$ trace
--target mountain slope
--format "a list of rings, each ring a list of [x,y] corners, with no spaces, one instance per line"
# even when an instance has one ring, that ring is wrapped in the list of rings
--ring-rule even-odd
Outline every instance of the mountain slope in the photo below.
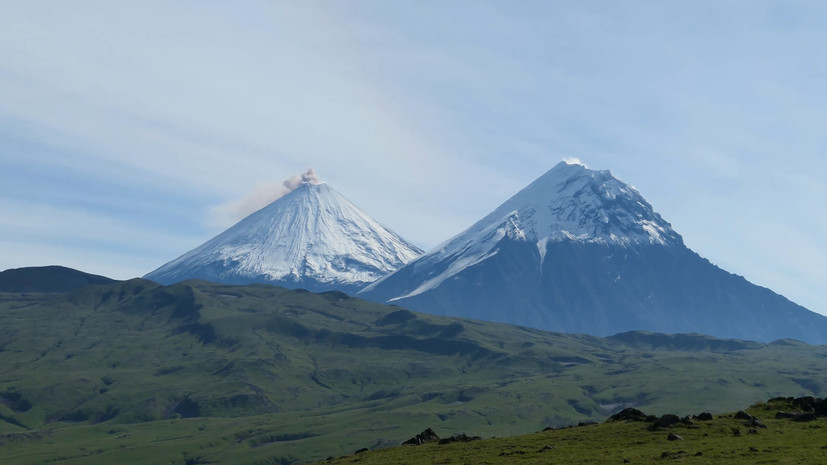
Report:
[[[44,266],[42,267],[29,267],[6,270],[0,273],[0,292],[12,292],[19,293],[42,292],[52,293],[65,292],[88,285],[112,283],[116,281],[106,277],[87,273],[77,270],[60,266]]]
[[[166,286],[138,279],[114,284],[87,287],[65,294],[0,294],[0,431],[39,438],[18,453],[40,462],[99,449],[93,438],[78,439],[96,430],[117,455],[98,457],[102,462],[183,463],[181,453],[218,455],[213,460],[247,463],[281,456],[269,463],[289,463],[348,453],[362,447],[395,444],[430,426],[446,434],[464,432],[501,437],[605,417],[629,405],[657,414],[733,410],[770,396],[824,395],[827,391],[827,373],[818,369],[827,354],[827,348],[787,342],[769,345],[686,335],[680,337],[635,333],[607,339],[578,335],[550,333],[500,324],[427,315],[349,297],[337,291],[318,294],[263,285],[229,286],[193,281]],[[120,448],[144,437],[143,454],[172,454],[139,456],[132,448]],[[162,434],[177,441],[158,441]]]
[[[354,292],[365,285],[395,270],[423,252],[365,214],[327,184],[316,184],[305,182],[295,190],[244,219],[226,231],[195,249],[151,272],[144,277],[165,285],[189,279],[201,279],[228,284],[265,283],[316,291],[335,290]]]
[[[579,332],[603,336],[633,330],[664,332],[697,332],[715,336],[767,341],[783,338],[794,338],[813,343],[827,343],[827,319],[791,302],[781,296],[716,267],[685,246],[682,239],[636,190],[613,177],[609,171],[592,171],[580,165],[561,163],[459,235],[362,290],[359,297],[389,302],[426,312],[504,322],[555,331]]]

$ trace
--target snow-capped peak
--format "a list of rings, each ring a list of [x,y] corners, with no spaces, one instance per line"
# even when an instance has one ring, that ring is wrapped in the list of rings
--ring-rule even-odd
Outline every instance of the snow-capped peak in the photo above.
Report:
[[[313,290],[337,289],[351,291],[397,269],[423,252],[368,216],[326,183],[304,180],[291,192],[252,214],[208,242],[150,273],[145,277],[163,283],[167,283],[196,278],[232,284],[254,282],[269,282],[292,287],[303,287]]]
[[[682,244],[682,239],[634,188],[617,179],[608,171],[590,170],[578,161],[566,160],[558,164],[468,229],[411,263],[414,268],[441,262],[444,271],[431,277],[411,292],[398,298],[411,297],[432,288],[461,271],[498,253],[498,244],[504,239],[536,243],[541,261],[545,258],[547,246],[550,242],[571,241],[627,247],[635,245],[659,245]],[[376,287],[375,283],[365,288],[366,293]]]
[[[566,161],[558,164],[469,229],[469,232],[475,229],[504,223],[507,218],[517,218],[527,240],[574,240],[583,242],[625,245],[638,244],[667,244],[681,241],[680,237],[671,227],[634,188],[615,178],[608,170],[602,171],[588,169],[582,164]]]

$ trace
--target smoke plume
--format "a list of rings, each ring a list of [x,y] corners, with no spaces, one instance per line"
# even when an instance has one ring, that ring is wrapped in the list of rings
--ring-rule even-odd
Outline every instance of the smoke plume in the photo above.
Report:
[[[312,167],[309,167],[305,172],[299,175],[294,175],[282,182],[282,185],[285,190],[282,194],[270,201],[271,202],[284,195],[291,192],[297,188],[303,183],[318,184],[322,182],[318,177]]]
[[[318,184],[322,182],[317,175],[314,169],[310,167],[304,173],[291,176],[280,184],[274,183],[257,183],[252,192],[243,199],[228,202],[214,207],[214,226],[224,228],[231,226],[252,213],[266,206],[293,191],[305,183]]]
[[[572,165],[580,165],[587,168],[589,167],[578,158],[572,157],[567,157],[562,160],[567,164]]]

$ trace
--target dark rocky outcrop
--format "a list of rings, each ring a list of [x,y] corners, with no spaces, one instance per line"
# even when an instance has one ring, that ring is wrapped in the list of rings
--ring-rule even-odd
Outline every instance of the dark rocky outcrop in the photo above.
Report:
[[[714,419],[712,414],[708,412],[703,412],[695,416],[695,419],[699,421],[711,421]]]
[[[629,407],[631,408],[626,408],[615,414],[609,417],[608,421],[628,421],[643,422],[648,421],[648,416],[641,411],[637,409]]]
[[[735,419],[744,420],[751,420],[753,419],[752,415],[749,414],[742,410],[739,410],[734,416]]]
[[[402,443],[404,445],[421,445],[427,443],[436,441],[440,441],[440,437],[430,428],[428,428],[415,436],[407,440]]]
[[[754,417],[749,421],[744,423],[745,426],[756,428],[761,428],[766,429],[767,427],[759,418],[755,417]]]
[[[789,419],[795,421],[801,422],[814,421],[818,419],[818,418],[814,413],[810,412],[777,412],[775,418],[778,419]]]
[[[458,442],[469,442],[479,440],[482,438],[478,436],[469,436],[464,433],[461,433],[445,438],[439,440],[438,445],[442,445],[447,444]]]
[[[682,418],[676,415],[672,414],[666,414],[654,420],[647,429],[654,431],[662,429],[666,429],[679,424],[683,424],[688,425],[692,424],[688,417],[682,419]]]
[[[694,417],[687,416],[682,418],[674,414],[666,414],[660,417],[652,415],[647,415],[641,411],[633,408],[627,408],[609,417],[608,421],[623,421],[644,422],[651,423],[646,429],[654,431],[671,428],[673,426],[680,424],[691,427],[697,427],[692,421]],[[711,421],[711,414],[701,414],[705,418],[709,415]]]
[[[795,398],[791,397],[779,397],[770,399],[769,404],[780,404],[789,410],[778,411],[775,416],[776,419],[787,419],[804,422],[809,421],[814,421],[821,417],[827,417],[827,398],[822,399],[809,396]]]

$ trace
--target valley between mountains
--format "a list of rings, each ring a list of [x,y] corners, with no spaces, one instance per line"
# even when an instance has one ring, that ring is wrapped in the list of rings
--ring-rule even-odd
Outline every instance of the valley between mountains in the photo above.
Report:
[[[194,280],[169,286],[139,279],[87,286],[63,293],[0,293],[0,442],[0,459],[4,463],[293,463],[349,454],[363,447],[374,449],[397,444],[430,426],[447,435],[458,433],[503,437],[605,418],[630,405],[654,414],[732,411],[775,396],[824,395],[827,378],[824,367],[827,348],[789,340],[761,343],[708,337],[631,332],[605,338],[559,333],[465,319],[434,316],[353,298],[339,292],[313,293],[264,285],[230,286]]]

